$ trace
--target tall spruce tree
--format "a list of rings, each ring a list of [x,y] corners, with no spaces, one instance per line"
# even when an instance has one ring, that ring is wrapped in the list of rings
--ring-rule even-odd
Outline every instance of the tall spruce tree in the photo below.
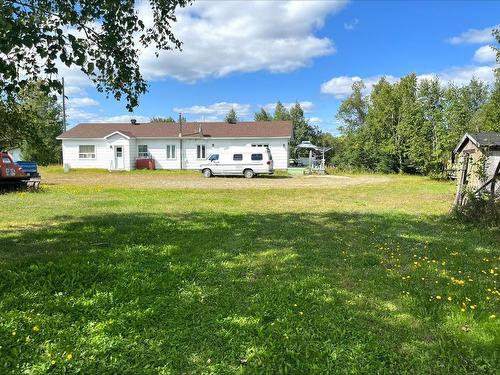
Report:
[[[257,121],[271,121],[273,120],[273,116],[263,108],[261,108],[259,112],[255,112],[254,116],[254,120]]]
[[[284,121],[291,120],[290,114],[286,107],[280,102],[282,101],[278,101],[276,104],[274,112],[274,120],[279,121]]]
[[[235,110],[233,109],[235,108],[231,108],[231,109],[226,116],[225,119],[226,122],[231,124],[235,124],[238,122],[238,118]]]

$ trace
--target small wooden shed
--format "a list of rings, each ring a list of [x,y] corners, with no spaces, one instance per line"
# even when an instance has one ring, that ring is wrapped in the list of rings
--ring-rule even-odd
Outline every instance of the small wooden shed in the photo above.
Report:
[[[477,194],[488,188],[492,194],[499,192],[500,184],[496,184],[500,170],[500,133],[490,132],[488,133],[466,133],[453,151],[453,158],[456,166],[458,186],[455,204],[462,205],[463,196],[465,191],[470,191]]]

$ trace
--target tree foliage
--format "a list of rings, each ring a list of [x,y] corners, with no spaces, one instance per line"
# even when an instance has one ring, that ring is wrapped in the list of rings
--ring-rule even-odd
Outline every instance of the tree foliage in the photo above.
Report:
[[[43,77],[44,83],[40,88],[45,91],[61,90],[61,84],[57,76],[59,63],[79,68],[93,81],[99,91],[113,96],[118,100],[125,96],[127,108],[131,110],[138,105],[138,97],[147,91],[147,85],[139,70],[138,59],[138,48],[153,45],[158,50],[180,49],[181,43],[171,31],[172,23],[176,22],[175,10],[190,4],[192,0],[149,0],[152,16],[151,24],[146,25],[145,19],[140,19],[136,8],[137,2],[132,0],[3,0],[0,4],[0,55],[0,94],[7,95],[17,93],[31,81]]]
[[[341,135],[334,158],[334,163],[340,166],[386,172],[401,172],[426,174],[443,172],[451,156],[451,152],[465,132],[500,131],[500,79],[497,72],[497,81],[492,87],[474,78],[468,84],[461,86],[451,84],[445,87],[435,78],[417,80],[416,74],[410,74],[391,84],[383,77],[375,84],[369,96],[363,96],[363,82],[354,82],[352,89],[352,93],[339,107],[337,118],[341,123]]]
[[[2,128],[0,142],[5,147],[20,147],[22,152],[23,159],[36,161],[40,164],[45,165],[61,161],[61,147],[60,142],[55,139],[63,130],[62,112],[60,106],[55,99],[47,95],[42,88],[42,84],[32,82],[21,90],[16,100],[0,100],[0,105],[8,120],[1,123]],[[19,126],[18,121],[22,121],[23,126]]]
[[[238,122],[238,118],[235,110],[233,109],[235,108],[231,108],[231,109],[227,114],[225,118],[226,123],[235,124]]]
[[[175,123],[176,121],[173,117],[169,116],[165,118],[166,117],[157,116],[156,117],[152,117],[150,120],[151,123],[157,123],[161,122],[166,123]]]
[[[261,108],[259,112],[255,112],[254,116],[254,120],[257,121],[271,121],[273,120],[273,116],[263,108]]]

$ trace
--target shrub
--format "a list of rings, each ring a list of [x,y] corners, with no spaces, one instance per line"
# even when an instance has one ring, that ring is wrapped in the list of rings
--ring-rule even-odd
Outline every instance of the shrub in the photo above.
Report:
[[[500,226],[500,201],[497,196],[495,200],[492,200],[490,194],[483,194],[478,196],[469,191],[465,195],[463,204],[454,208],[452,212],[452,215],[459,220],[464,222],[486,224],[489,226]]]

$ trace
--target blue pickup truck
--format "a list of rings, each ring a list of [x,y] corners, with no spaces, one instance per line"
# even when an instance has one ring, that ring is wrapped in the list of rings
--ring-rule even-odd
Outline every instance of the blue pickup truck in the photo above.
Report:
[[[38,170],[38,166],[36,162],[30,161],[17,161],[16,163],[21,169],[22,167],[23,172],[27,174],[32,178],[39,178],[40,176]]]

